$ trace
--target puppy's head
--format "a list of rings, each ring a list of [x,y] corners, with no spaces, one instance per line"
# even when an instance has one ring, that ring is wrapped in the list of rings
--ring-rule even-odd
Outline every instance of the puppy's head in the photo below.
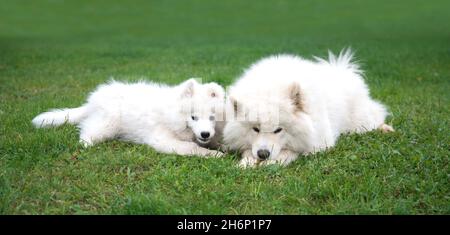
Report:
[[[292,135],[295,123],[295,116],[303,109],[300,91],[298,84],[292,84],[280,94],[276,94],[273,96],[258,96],[230,97],[228,107],[234,115],[228,122],[229,117],[227,114],[227,123],[224,132],[225,142],[233,146],[238,149],[251,149],[253,157],[259,160],[276,159],[281,151],[286,148],[292,138],[297,138]]]
[[[197,141],[202,144],[208,144],[216,133],[215,132],[216,121],[220,121],[222,120],[225,91],[220,85],[213,83],[200,84],[194,79],[190,79],[183,83],[183,88],[181,97],[182,111],[184,117],[187,123],[187,127],[191,129],[194,134]]]

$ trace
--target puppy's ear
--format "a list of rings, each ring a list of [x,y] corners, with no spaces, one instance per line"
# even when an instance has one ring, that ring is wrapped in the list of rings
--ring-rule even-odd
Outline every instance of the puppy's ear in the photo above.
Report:
[[[224,97],[224,92],[223,88],[219,85],[215,83],[211,83],[210,85],[209,83],[208,91],[207,89],[208,95],[212,98],[218,98],[223,99]]]
[[[189,79],[181,84],[182,89],[181,96],[183,98],[188,98],[193,96],[194,94],[194,87],[197,82],[195,79]]]
[[[289,85],[288,90],[289,99],[290,99],[292,104],[294,107],[294,113],[296,113],[302,111],[303,111],[304,106],[302,98],[301,90],[299,84],[295,83],[291,83],[293,84]]]

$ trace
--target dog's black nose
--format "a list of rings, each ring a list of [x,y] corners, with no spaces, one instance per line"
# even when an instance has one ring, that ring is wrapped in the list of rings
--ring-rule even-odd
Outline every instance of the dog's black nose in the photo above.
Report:
[[[210,133],[208,132],[201,132],[201,137],[207,139],[205,138],[209,138],[210,137]]]
[[[266,150],[260,149],[262,150],[258,150],[257,153],[258,157],[262,160],[266,160],[270,155],[270,152],[267,150]]]

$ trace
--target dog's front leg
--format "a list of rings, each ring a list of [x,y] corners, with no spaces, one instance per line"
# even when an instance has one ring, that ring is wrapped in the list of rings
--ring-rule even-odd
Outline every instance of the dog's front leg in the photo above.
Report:
[[[242,158],[239,164],[239,167],[243,168],[256,167],[258,163],[258,161],[257,159],[253,157],[251,150],[245,150],[242,154]]]
[[[297,159],[298,155],[298,153],[296,153],[290,150],[282,150],[279,154],[276,159],[269,159],[261,162],[260,165],[263,166],[275,164],[280,164],[278,165],[286,166],[290,164],[292,162]]]

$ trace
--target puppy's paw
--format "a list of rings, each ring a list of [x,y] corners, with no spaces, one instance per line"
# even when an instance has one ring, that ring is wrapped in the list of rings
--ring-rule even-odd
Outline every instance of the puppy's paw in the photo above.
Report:
[[[210,150],[206,156],[206,157],[219,158],[223,157],[226,155],[222,152],[214,150]]]
[[[249,158],[244,158],[239,162],[238,167],[244,169],[249,168],[253,168],[257,166],[258,165],[258,161],[255,158],[251,157]]]

